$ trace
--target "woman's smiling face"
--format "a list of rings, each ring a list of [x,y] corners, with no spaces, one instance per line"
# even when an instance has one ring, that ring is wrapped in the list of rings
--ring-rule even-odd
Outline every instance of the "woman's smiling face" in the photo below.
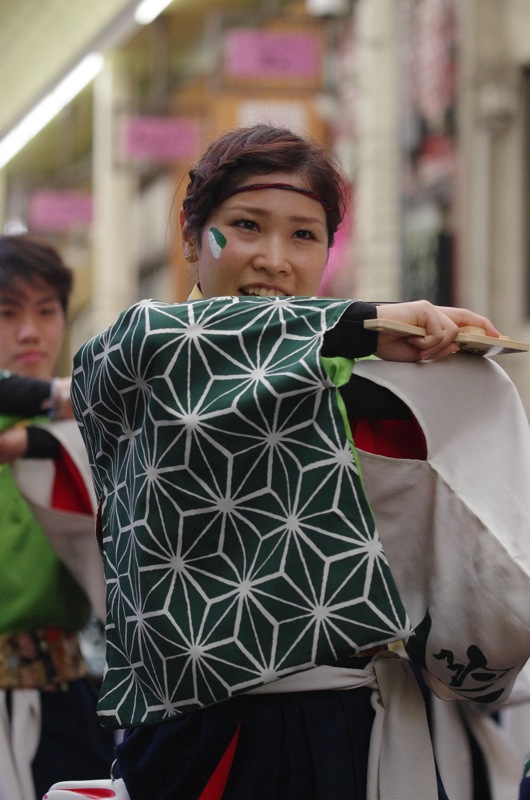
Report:
[[[205,297],[258,295],[263,296],[310,296],[316,294],[325,268],[328,252],[328,235],[325,211],[320,202],[296,191],[274,188],[265,188],[233,194],[214,209],[204,226],[199,247],[190,237],[185,224],[182,232],[185,249],[192,251],[198,263],[198,274],[201,290]],[[305,179],[298,174],[272,173],[267,175],[248,176],[241,185],[282,183],[310,190]]]

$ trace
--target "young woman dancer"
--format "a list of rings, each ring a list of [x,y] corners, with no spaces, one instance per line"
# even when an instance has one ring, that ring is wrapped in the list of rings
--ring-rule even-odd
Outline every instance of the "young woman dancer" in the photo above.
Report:
[[[456,352],[459,326],[472,324],[498,336],[490,320],[465,309],[435,307],[426,301],[380,304],[315,298],[344,208],[344,180],[334,160],[319,146],[283,128],[260,125],[229,132],[211,145],[191,172],[181,214],[183,253],[196,272],[197,283],[188,303],[172,305],[143,300],[77,353],[73,379],[73,405],[91,458],[100,505],[101,538],[106,562],[108,613],[107,670],[98,709],[104,724],[128,729],[117,751],[116,774],[122,777],[132,800],[349,800],[446,797],[437,780],[421,697],[409,666],[386,648],[411,633],[376,536],[344,425],[344,407],[335,387],[348,382],[352,360],[373,354],[385,360],[410,361],[439,359]],[[363,322],[378,316],[423,327],[426,335],[406,338],[364,329]]]

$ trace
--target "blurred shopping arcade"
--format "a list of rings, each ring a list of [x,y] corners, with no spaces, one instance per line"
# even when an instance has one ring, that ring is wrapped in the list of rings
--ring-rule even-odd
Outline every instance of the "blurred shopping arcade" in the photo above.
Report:
[[[341,158],[351,181],[351,209],[331,258],[323,292],[383,301],[426,296],[437,302],[466,305],[492,317],[502,332],[522,341],[530,338],[529,129],[530,0],[173,0],[150,22],[141,25],[135,18],[139,0],[95,0],[88,5],[75,0],[21,0],[15,5],[3,0],[0,63],[9,90],[0,101],[0,164],[3,138],[87,55],[100,54],[99,73],[38,133],[0,168],[0,215],[5,232],[27,228],[53,240],[76,271],[77,282],[70,329],[70,350],[111,322],[122,309],[142,296],[168,300],[184,299],[192,279],[179,250],[175,212],[188,168],[207,142],[225,128],[260,120],[285,123],[333,148]],[[525,356],[504,356],[502,361],[530,408],[530,369]]]

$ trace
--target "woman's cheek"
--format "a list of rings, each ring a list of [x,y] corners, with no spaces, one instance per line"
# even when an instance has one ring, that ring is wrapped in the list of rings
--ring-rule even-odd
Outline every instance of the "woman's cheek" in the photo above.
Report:
[[[226,238],[218,228],[212,226],[208,231],[207,238],[211,254],[216,260],[220,259],[223,251],[227,244]]]

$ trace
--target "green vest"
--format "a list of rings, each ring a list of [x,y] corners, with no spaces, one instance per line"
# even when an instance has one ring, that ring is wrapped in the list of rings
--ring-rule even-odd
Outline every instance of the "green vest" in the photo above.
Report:
[[[337,323],[351,302],[306,298],[219,298],[175,305],[144,301],[125,311],[113,326],[86,344],[74,359],[73,402],[93,471],[96,491],[102,503],[102,523],[107,591],[107,668],[98,706],[102,722],[115,727],[161,721],[319,664],[329,664],[365,649],[410,635],[409,624],[387,564],[362,485],[337,387],[349,379],[353,362],[320,358],[323,333]]]
[[[56,554],[15,483],[9,464],[0,465],[0,562],[2,570],[0,584],[0,634],[35,630],[54,627],[72,630],[80,629],[88,618],[89,606],[86,596]],[[5,430],[20,420],[6,415],[0,415],[0,431]]]

